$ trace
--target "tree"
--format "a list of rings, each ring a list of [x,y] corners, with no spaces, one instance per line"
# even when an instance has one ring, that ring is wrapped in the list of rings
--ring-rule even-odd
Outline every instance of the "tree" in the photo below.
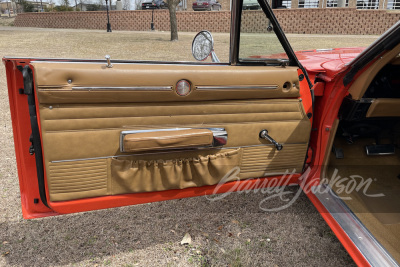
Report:
[[[7,0],[6,5],[7,3],[7,9],[8,17],[10,17],[10,10],[9,3]]]
[[[13,11],[15,16],[16,14],[17,16],[18,11],[17,10],[18,7],[16,1],[15,0],[11,0],[10,2],[11,4],[11,8]]]
[[[171,38],[171,41],[178,41],[177,18],[176,20],[176,9],[178,5],[180,2],[180,0],[167,0],[170,17]]]
[[[101,5],[97,4],[88,4],[86,8],[87,11],[99,11],[101,9]]]
[[[141,8],[142,2],[142,0],[135,0],[135,10],[141,10],[142,6]]]
[[[54,5],[54,0],[48,0],[49,6],[49,7],[48,9],[46,5],[45,9],[47,13],[48,12],[53,11]]]
[[[80,0],[80,8],[81,6],[80,10],[83,11],[83,4],[84,4],[82,0]]]
[[[21,9],[17,12],[19,13],[24,12],[33,12],[34,10],[34,5],[30,3],[29,3],[25,0],[17,0],[16,2],[17,6]]]
[[[58,12],[74,11],[74,8],[72,7],[66,6],[62,5],[64,6],[56,6],[54,9]]]
[[[98,0],[97,2],[100,6],[100,10],[106,10],[107,7],[105,3],[105,0]]]
[[[26,1],[24,1],[22,5],[23,5],[23,8],[24,12],[34,12],[34,5],[30,3],[29,3]]]
[[[130,0],[122,0],[123,11],[124,10],[130,10]]]

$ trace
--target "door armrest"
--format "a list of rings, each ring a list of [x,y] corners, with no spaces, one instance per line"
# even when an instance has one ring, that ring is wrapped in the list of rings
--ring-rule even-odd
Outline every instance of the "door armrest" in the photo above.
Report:
[[[197,129],[185,128],[177,128],[173,129],[157,129],[149,130],[127,131],[122,131],[120,137],[120,152],[137,152],[158,150],[177,149],[192,148],[207,147],[224,146],[227,142],[227,133],[224,128],[201,128]]]

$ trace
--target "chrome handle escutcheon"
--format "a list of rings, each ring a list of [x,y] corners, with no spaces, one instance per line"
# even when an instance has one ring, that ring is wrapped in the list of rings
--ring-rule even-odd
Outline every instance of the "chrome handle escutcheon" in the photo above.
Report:
[[[279,151],[283,149],[283,145],[278,143],[278,142],[275,141],[272,137],[268,135],[268,131],[265,129],[264,129],[260,131],[259,136],[261,138],[265,139],[269,141],[273,144],[274,144],[274,145],[278,151]]]

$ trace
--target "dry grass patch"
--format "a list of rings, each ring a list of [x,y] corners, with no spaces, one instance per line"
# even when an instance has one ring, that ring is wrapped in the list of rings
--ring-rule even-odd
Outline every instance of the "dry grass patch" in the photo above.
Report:
[[[0,19],[0,26],[14,26],[14,23],[15,17],[13,17],[1,16]]]

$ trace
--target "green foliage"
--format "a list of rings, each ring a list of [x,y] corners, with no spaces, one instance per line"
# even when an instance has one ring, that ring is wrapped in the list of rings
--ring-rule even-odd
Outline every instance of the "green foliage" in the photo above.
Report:
[[[87,11],[99,11],[101,9],[101,5],[97,4],[88,4],[86,8]]]
[[[23,7],[24,12],[34,12],[34,5],[25,1],[21,1],[23,2],[21,3]]]
[[[53,9],[55,9],[55,11],[59,12],[74,11],[74,8],[73,7],[65,6],[57,6]]]

